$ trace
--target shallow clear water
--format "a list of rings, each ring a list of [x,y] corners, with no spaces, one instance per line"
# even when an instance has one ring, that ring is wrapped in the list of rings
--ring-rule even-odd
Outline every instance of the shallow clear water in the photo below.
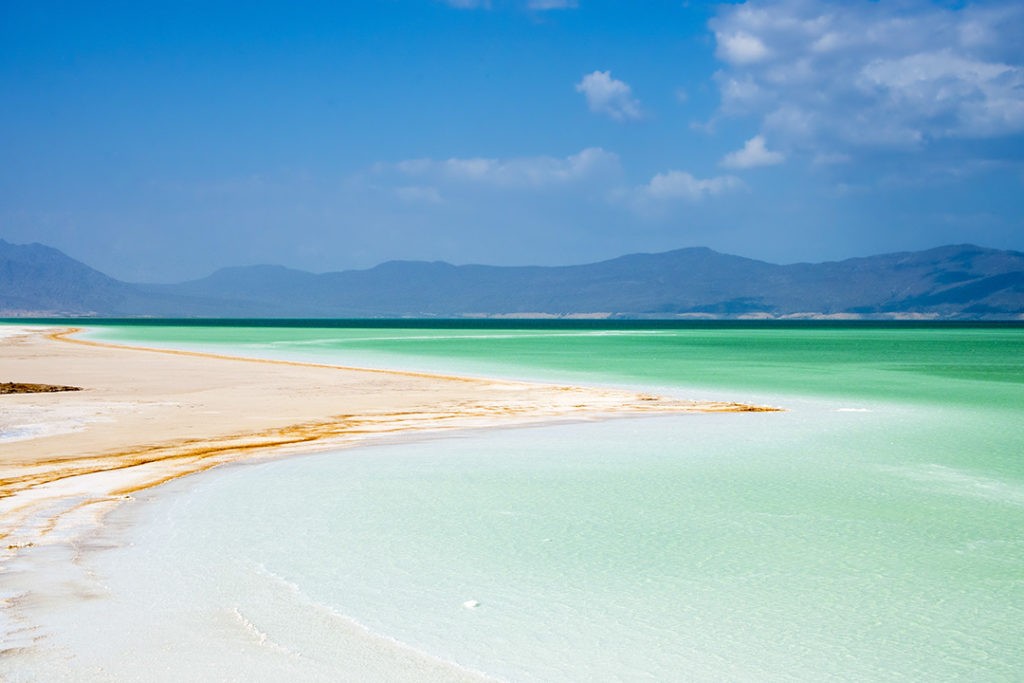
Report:
[[[408,329],[104,327],[98,337],[307,359],[657,387],[682,395],[764,400],[786,406],[787,413],[661,417],[480,432],[234,467],[183,480],[120,515],[131,543],[92,554],[89,563],[113,596],[81,609],[118,610],[134,634],[157,633],[141,651],[151,664],[187,651],[196,672],[246,672],[255,679],[303,665],[329,679],[341,639],[374,653],[365,677],[387,680],[390,660],[414,652],[411,679],[485,674],[513,680],[910,679],[1018,680],[1024,672],[1024,392],[1024,328],[953,328]],[[133,655],[121,651],[118,664],[129,672]]]

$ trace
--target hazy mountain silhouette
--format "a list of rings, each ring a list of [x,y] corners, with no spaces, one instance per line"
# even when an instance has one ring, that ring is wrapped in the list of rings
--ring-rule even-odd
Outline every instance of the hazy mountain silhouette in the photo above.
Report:
[[[52,248],[36,244],[20,246],[0,241],[0,313],[9,314],[194,317],[437,317],[600,314],[639,318],[828,316],[883,317],[918,315],[954,319],[1004,319],[1024,317],[1024,253],[963,245],[814,264],[776,265],[697,247],[656,254],[635,254],[587,265],[552,267],[455,266],[441,262],[390,261],[370,269],[316,274],[275,266],[226,267],[205,278],[175,285],[139,285],[114,280]]]

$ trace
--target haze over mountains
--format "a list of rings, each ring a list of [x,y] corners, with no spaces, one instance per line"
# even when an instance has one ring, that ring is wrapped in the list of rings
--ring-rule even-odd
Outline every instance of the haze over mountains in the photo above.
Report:
[[[857,318],[1024,319],[1024,253],[960,245],[815,264],[777,265],[696,247],[655,254],[633,254],[594,264],[557,267],[454,266],[443,262],[391,261],[367,270],[314,274],[278,266],[227,267],[199,280],[170,285],[144,285],[117,281],[45,245],[12,245],[0,239],[0,316],[318,317],[512,317],[725,318],[842,317]]]

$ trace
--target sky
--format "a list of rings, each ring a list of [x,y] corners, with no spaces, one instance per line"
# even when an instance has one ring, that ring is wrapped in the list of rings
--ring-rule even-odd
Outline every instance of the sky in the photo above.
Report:
[[[677,0],[350,0],[343,2],[103,1],[3,0],[0,4],[0,238],[15,243],[42,242],[121,280],[169,283],[202,277],[221,267],[268,263],[317,272],[365,268],[393,258],[507,265],[561,265],[694,246],[780,263],[830,260],[961,243],[1024,251],[1024,3],[1014,0],[976,2],[764,0],[716,4]]]

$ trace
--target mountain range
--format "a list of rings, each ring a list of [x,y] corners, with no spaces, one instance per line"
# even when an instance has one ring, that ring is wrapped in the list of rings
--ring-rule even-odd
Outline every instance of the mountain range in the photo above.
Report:
[[[316,274],[277,266],[228,267],[199,280],[163,285],[128,283],[111,278],[53,248],[38,244],[16,245],[0,240],[0,316],[393,318],[404,317],[515,317],[704,318],[827,318],[1024,319],[1024,253],[960,245],[829,262],[778,265],[697,247],[654,254],[634,254],[587,265],[540,267],[457,266],[442,262],[390,261],[369,269]]]

